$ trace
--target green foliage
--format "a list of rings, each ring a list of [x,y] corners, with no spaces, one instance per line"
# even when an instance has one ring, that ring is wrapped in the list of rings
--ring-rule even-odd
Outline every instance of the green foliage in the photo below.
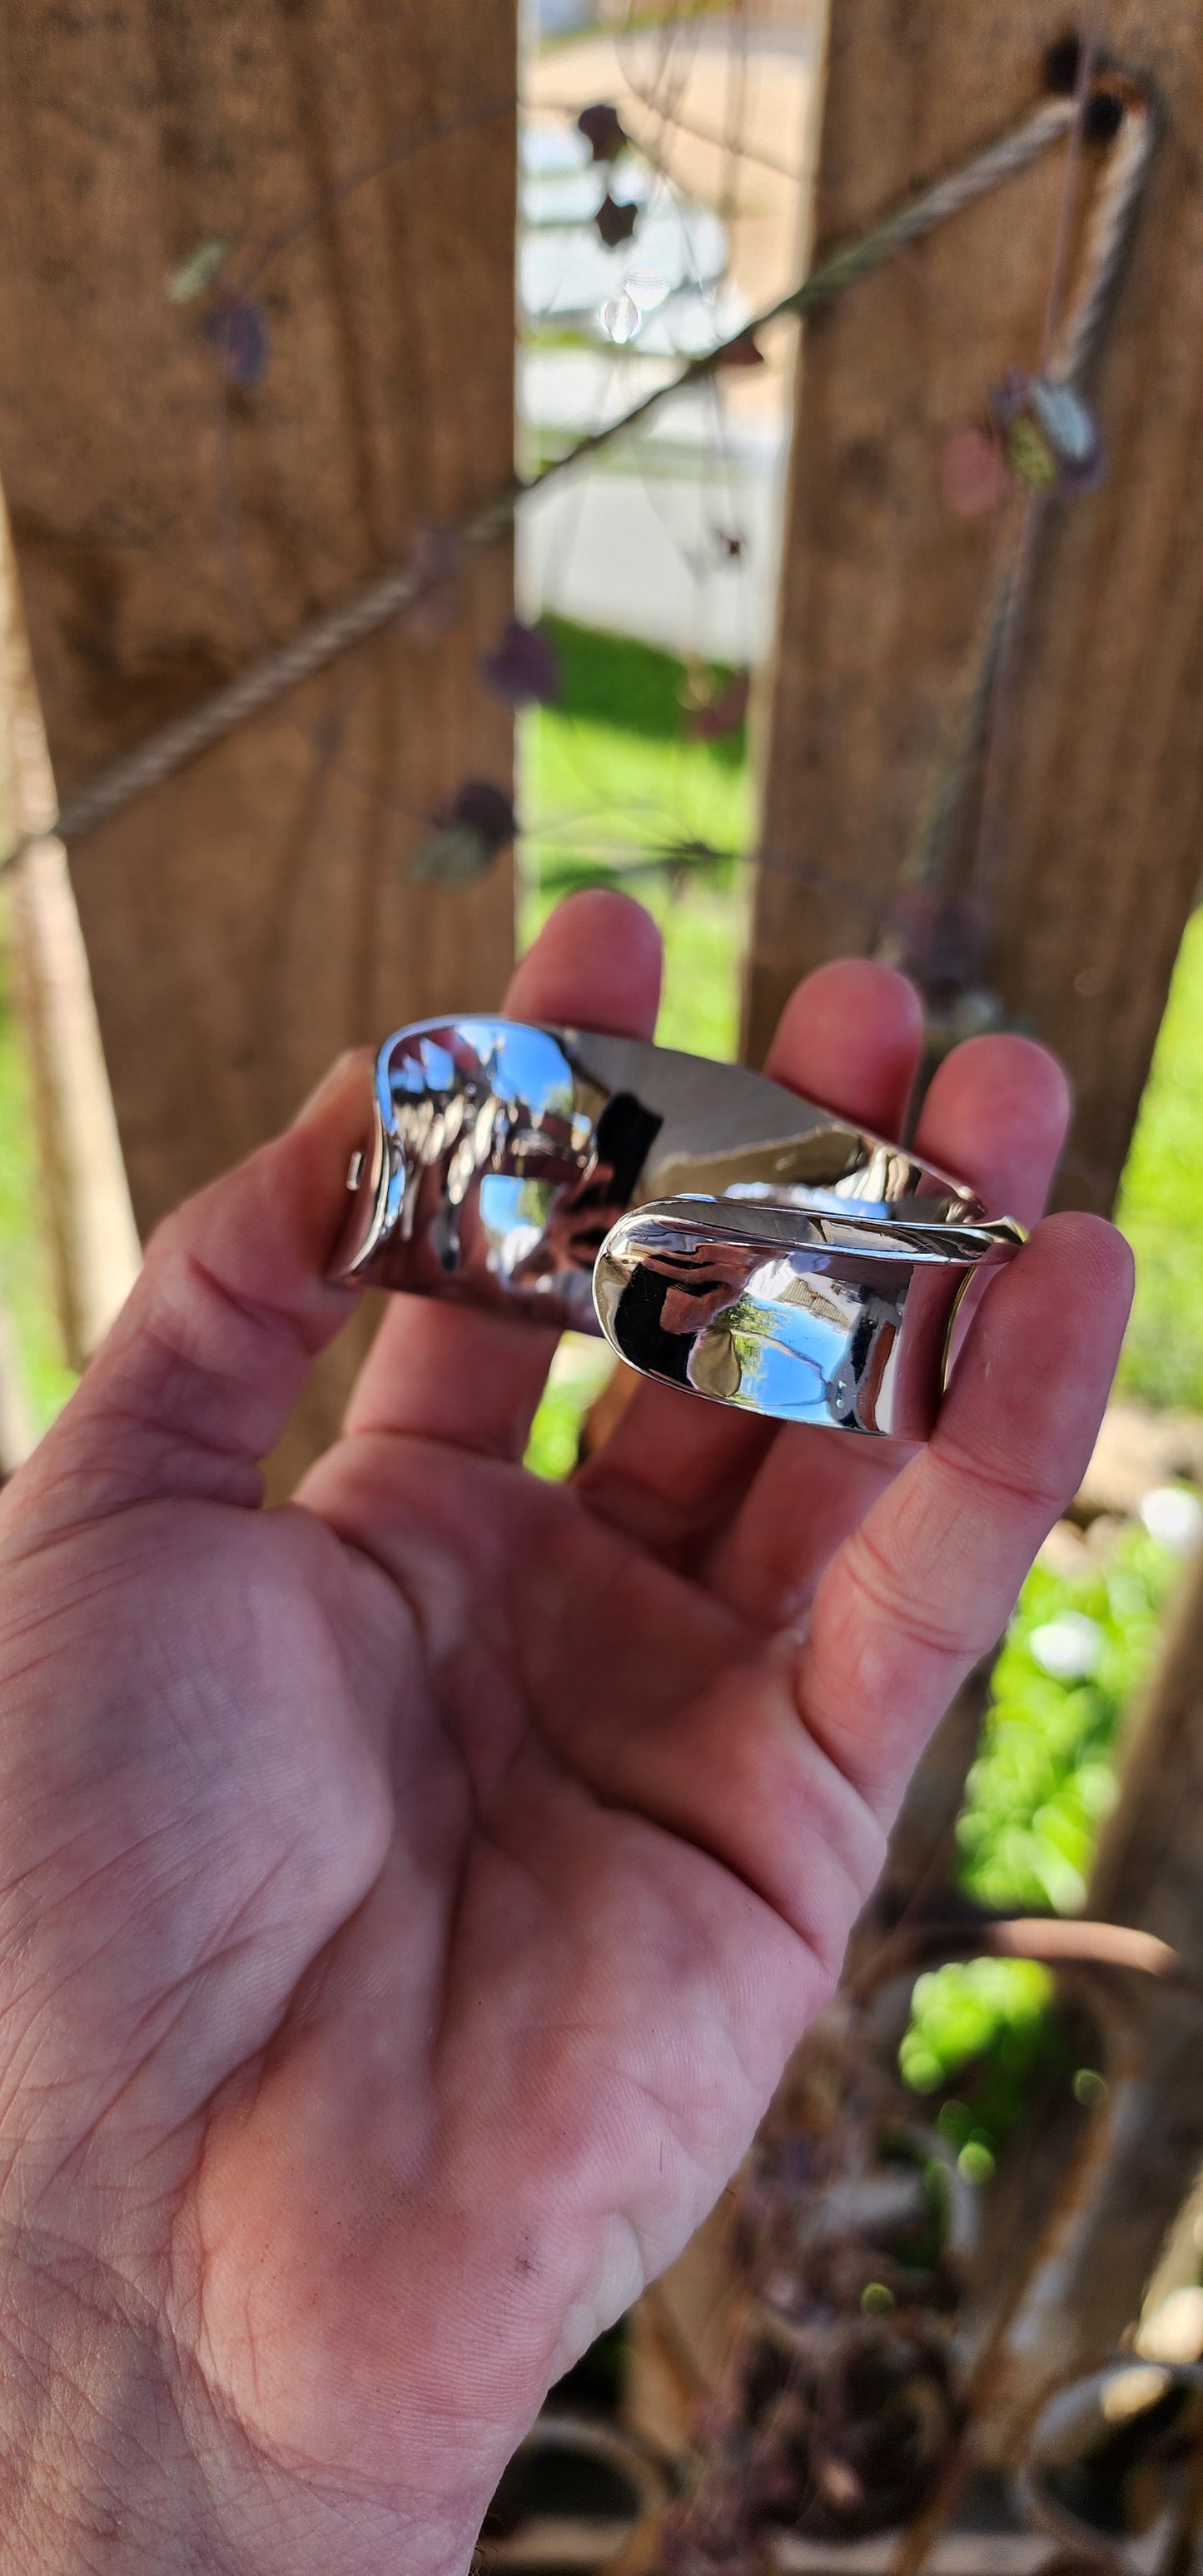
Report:
[[[1136,1523],[1122,1533],[1106,1556],[1080,1574],[1066,1576],[1039,1562],[1030,1573],[993,1674],[991,1704],[958,1829],[962,1886],[981,1904],[994,1908],[1069,1911],[1081,1905],[1098,1832],[1115,1796],[1113,1758],[1122,1717],[1152,1658],[1168,1593],[1180,1568],[1180,1558]],[[1059,1677],[1045,1659],[1057,1660],[1057,1641],[1072,1655],[1077,1636],[1085,1669]]]
[[[948,1964],[919,1978],[914,1991],[910,2024],[899,2051],[900,2070],[909,2087],[922,2094],[945,2094],[936,2124],[956,2151],[964,2178],[980,2184],[991,2179],[998,2154],[1012,2128],[1038,2065],[1058,2063],[1063,2053],[1061,2034],[1053,2010],[1053,1979],[1038,1962],[984,1958]]]
[[[557,1352],[548,1385],[531,1430],[525,1462],[536,1474],[553,1481],[566,1480],[576,1464],[583,1416],[609,1376],[612,1363],[609,1345],[574,1333],[565,1334]]]
[[[1182,1558],[1136,1523],[1121,1533],[1108,1553],[1071,1576],[1038,1562],[1027,1580],[992,1678],[991,1702],[958,1829],[961,1887],[984,1906],[997,1910],[1068,1911],[1081,1905],[1099,1829],[1115,1798],[1115,1758],[1125,1713],[1148,1669]],[[1057,2062],[1063,2045],[1047,1973],[1034,1962],[985,1958],[950,1964],[918,1979],[899,2062],[905,2081],[923,2094],[958,2089],[970,2098],[946,2102],[944,2114],[968,2124],[956,2142],[993,2158],[1015,2122],[1036,2065]],[[1091,2070],[1079,2070],[1079,2098],[1088,2101]]]
[[[930,2092],[945,2082],[950,2069],[986,2052],[1002,2028],[1014,2039],[1038,2025],[1046,2012],[1053,1987],[1047,1971],[1036,1962],[983,1958],[950,1964],[920,1977],[915,1986],[912,2023],[899,2049],[901,2072],[915,2091]],[[957,2122],[954,2132],[958,2145],[972,2133]]]
[[[1133,1315],[1119,1371],[1119,1390],[1155,1405],[1203,1409],[1203,1194],[1199,1174],[1200,1139],[1203,1135],[1203,912],[1196,912],[1185,935],[1121,1191],[1118,1215],[1137,1258],[1137,1286]]]
[[[7,915],[0,902],[0,1292],[14,1324],[25,1391],[35,1429],[45,1428],[76,1382],[65,1361],[55,1315],[39,1198],[36,1138],[28,1069],[14,1006]]]

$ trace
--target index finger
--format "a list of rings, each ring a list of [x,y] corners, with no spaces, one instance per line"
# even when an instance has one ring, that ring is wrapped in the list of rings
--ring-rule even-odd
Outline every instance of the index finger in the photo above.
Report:
[[[1071,1098],[1067,1077],[1056,1058],[1040,1044],[1017,1034],[999,1033],[966,1040],[942,1061],[931,1081],[916,1132],[916,1153],[974,1188],[995,1216],[1012,1216],[1031,1226],[1040,1214],[1069,1123]]]

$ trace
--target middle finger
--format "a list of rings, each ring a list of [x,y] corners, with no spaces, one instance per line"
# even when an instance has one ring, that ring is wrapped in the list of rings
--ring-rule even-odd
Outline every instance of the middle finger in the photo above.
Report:
[[[776,1629],[802,1618],[824,1567],[910,1453],[899,1442],[855,1441],[837,1430],[797,1428],[778,1433],[737,1517],[711,1550],[704,1571],[718,1594],[745,1615]],[[994,1215],[1010,1214],[1029,1224],[1039,1214],[1062,1146],[1071,1109],[1067,1081],[1055,1058],[1030,1040],[1007,1034],[969,1040],[946,1058],[931,1083],[916,1136],[916,1153],[973,1187]]]

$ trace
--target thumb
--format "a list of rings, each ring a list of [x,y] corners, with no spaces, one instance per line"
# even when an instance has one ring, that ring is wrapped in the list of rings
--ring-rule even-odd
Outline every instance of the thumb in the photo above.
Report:
[[[163,1494],[188,1495],[257,1505],[263,1489],[258,1465],[276,1443],[314,1357],[331,1340],[356,1304],[359,1291],[330,1283],[326,1275],[345,1212],[345,1179],[350,1155],[368,1132],[372,1058],[364,1049],[340,1060],[288,1130],[172,1213],[153,1234],[138,1282],[75,1394],[31,1459],[4,1491],[4,1520],[15,1519],[24,1540]]]

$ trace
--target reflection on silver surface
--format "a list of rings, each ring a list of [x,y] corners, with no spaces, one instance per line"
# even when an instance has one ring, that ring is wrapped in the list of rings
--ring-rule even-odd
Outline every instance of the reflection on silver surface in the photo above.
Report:
[[[914,1439],[928,1435],[938,1407],[951,1322],[963,1289],[984,1264],[1010,1257],[1021,1238],[1011,1224],[988,1225],[982,1205],[960,1184],[758,1075],[636,1041],[480,1017],[408,1027],[388,1040],[377,1058],[374,1144],[351,1169],[352,1210],[335,1275],[502,1308],[554,1326],[604,1334],[643,1373],[764,1415]]]

